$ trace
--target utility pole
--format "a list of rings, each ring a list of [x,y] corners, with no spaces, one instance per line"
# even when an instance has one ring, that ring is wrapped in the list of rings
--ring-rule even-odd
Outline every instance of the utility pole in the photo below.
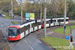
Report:
[[[41,5],[41,9],[40,18],[42,21],[42,2]]]
[[[23,4],[22,6],[22,0],[21,1],[21,22],[23,22],[23,16],[22,18],[23,14],[23,6],[22,8]]]
[[[44,13],[44,38],[46,38],[46,8],[45,6]]]
[[[66,0],[64,0],[64,32],[65,34],[66,24],[66,22],[65,24],[66,20]]]
[[[13,1],[11,0],[11,14],[13,18]]]

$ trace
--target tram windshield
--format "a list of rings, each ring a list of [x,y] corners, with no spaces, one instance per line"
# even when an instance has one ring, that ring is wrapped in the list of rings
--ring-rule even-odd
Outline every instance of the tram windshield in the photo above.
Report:
[[[11,35],[12,36],[17,34],[17,28],[9,28],[8,31],[8,35]]]

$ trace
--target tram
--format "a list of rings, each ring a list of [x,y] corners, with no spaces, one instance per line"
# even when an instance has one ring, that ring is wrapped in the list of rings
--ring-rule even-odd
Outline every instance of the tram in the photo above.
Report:
[[[44,20],[40,21],[42,20],[37,20],[37,23],[34,21],[27,22],[22,24],[16,25],[12,25],[8,27],[8,40],[11,41],[16,41],[21,39],[32,32],[33,32],[40,29],[44,27]],[[64,23],[64,18],[54,18],[50,19],[46,19],[46,27],[49,27],[57,25],[63,25]],[[70,18],[66,17],[66,21],[65,24],[68,24],[69,23],[69,19]]]

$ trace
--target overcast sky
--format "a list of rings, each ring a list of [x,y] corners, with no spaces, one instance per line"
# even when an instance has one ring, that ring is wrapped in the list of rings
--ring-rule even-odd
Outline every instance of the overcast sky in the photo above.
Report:
[[[19,0],[15,0],[19,2],[21,1]],[[26,0],[21,0],[24,2]]]
[[[22,0],[23,4],[26,0]],[[18,2],[20,2],[20,0],[15,0]],[[30,3],[33,3],[33,1],[30,1]],[[39,0],[34,0],[37,1]]]
[[[26,0],[22,0],[23,4]],[[17,0],[15,1],[20,2],[20,0]],[[33,1],[30,2],[33,3]]]
[[[22,0],[23,4],[26,0]],[[20,2],[20,0],[15,0],[18,2]],[[41,0],[35,0],[36,2]],[[33,1],[30,2],[33,3]],[[47,0],[44,1],[46,2]],[[52,0],[48,0],[50,1]]]

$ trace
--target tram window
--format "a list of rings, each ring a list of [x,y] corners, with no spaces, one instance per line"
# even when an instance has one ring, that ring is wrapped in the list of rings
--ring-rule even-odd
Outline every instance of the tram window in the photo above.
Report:
[[[24,31],[25,29],[26,25],[25,27],[24,25]]]
[[[58,22],[63,22],[65,20],[63,19],[59,19]]]
[[[8,31],[9,36],[11,34],[16,34],[17,33],[17,29],[15,28],[9,28]]]
[[[18,28],[17,33],[20,34],[20,29],[19,30]]]
[[[22,32],[22,27],[21,29],[21,34]]]
[[[22,28],[21,29],[21,34],[24,30],[24,27]]]
[[[46,21],[47,25],[49,22],[50,21]]]
[[[56,20],[53,20],[53,22],[56,22]]]
[[[13,34],[16,34],[17,32],[17,30],[13,30]]]
[[[65,20],[68,21],[68,19]]]
[[[64,19],[59,19],[58,22],[64,22]],[[68,21],[68,19],[65,20]]]

